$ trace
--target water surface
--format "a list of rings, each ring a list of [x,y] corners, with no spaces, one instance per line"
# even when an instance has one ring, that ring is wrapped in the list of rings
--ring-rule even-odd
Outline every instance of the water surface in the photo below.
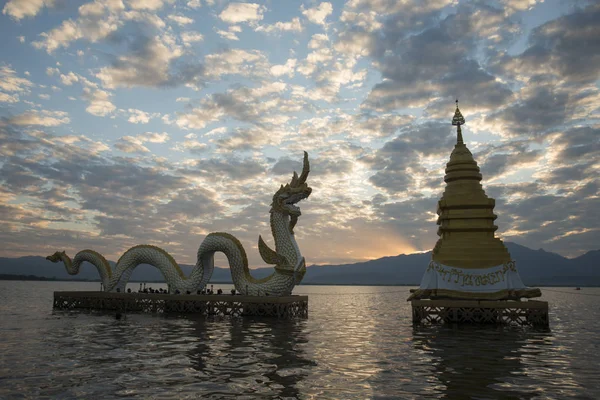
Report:
[[[97,290],[100,284],[88,283],[0,281],[0,398],[62,398],[140,398],[173,399],[190,398],[223,399],[358,399],[447,398],[600,399],[597,377],[600,373],[600,288],[550,288],[542,290],[545,300],[550,302],[551,330],[545,331],[518,328],[480,327],[412,327],[408,287],[299,286],[294,293],[309,295],[309,319],[293,321],[253,318],[174,318],[129,313],[120,321],[111,314],[52,311],[52,295],[55,290]],[[228,292],[230,285],[214,285]]]

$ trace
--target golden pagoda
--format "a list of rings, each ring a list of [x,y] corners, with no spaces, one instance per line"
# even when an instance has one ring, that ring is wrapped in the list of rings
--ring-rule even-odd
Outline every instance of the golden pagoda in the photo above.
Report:
[[[495,200],[486,195],[481,183],[482,177],[480,169],[463,140],[461,128],[465,120],[459,109],[457,100],[452,125],[457,126],[457,141],[446,166],[444,180],[447,186],[438,204],[438,240],[432,252],[432,259],[424,275],[419,289],[414,290],[409,300],[443,298],[481,300],[501,300],[537,297],[541,296],[540,289],[526,288],[517,271],[515,264],[503,242],[493,235],[498,228],[494,223],[497,217],[494,213]]]

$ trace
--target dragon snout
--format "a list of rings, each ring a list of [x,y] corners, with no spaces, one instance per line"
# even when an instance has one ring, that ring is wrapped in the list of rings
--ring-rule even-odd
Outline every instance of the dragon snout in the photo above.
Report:
[[[59,252],[56,252],[46,257],[46,260],[53,262],[57,262],[60,261],[60,255],[63,253]]]

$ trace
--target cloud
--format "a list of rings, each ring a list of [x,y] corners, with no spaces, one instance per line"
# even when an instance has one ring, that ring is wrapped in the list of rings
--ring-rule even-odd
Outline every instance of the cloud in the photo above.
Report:
[[[183,26],[194,23],[194,19],[181,15],[172,14],[168,16],[168,19],[175,22],[181,26]]]
[[[177,81],[179,77],[170,71],[171,63],[183,54],[182,48],[162,38],[143,35],[138,35],[130,44],[129,48],[130,52],[120,56],[114,61],[112,66],[102,67],[96,75],[107,88],[142,86],[163,86],[170,85]]]
[[[486,118],[486,122],[491,123],[494,128],[509,137],[527,134],[534,136],[542,136],[548,131],[565,122],[567,114],[568,93],[564,90],[556,89],[552,86],[546,86],[541,83],[538,85],[533,85],[525,87],[521,92],[518,101],[496,112],[489,114]]]
[[[9,103],[15,103],[19,102],[19,97],[16,95],[12,95],[0,92],[0,102]]]
[[[248,23],[255,23],[263,19],[263,14],[266,9],[265,7],[255,3],[240,3],[234,2],[228,4],[226,8],[219,14],[219,18],[223,21],[229,24]]]
[[[48,76],[52,76],[60,74],[60,70],[58,68],[48,67],[46,69],[46,73]]]
[[[522,80],[535,75],[550,74],[562,80],[567,80],[572,84],[582,84],[596,82],[600,77],[600,28],[597,23],[600,16],[600,4],[592,4],[587,7],[541,25],[532,30],[529,40],[529,46],[523,53],[513,57],[504,56],[499,59],[499,66],[504,73],[513,78]]]
[[[501,210],[502,214],[497,223],[500,227],[499,232],[505,240],[517,240],[528,244],[532,247],[549,247],[564,254],[582,254],[588,249],[597,247],[598,228],[600,221],[595,213],[591,212],[594,203],[597,203],[597,186],[583,185],[577,187],[572,191],[563,195],[555,195],[547,193],[543,189],[520,199],[496,205],[496,211]],[[590,195],[590,189],[594,194]]]
[[[165,0],[129,0],[128,2],[130,7],[135,10],[143,10],[156,11],[160,9],[164,6]]]
[[[170,138],[168,134],[169,133],[164,132],[160,133],[147,132],[143,134],[143,135],[145,139],[143,140],[153,143],[166,143]]]
[[[333,11],[333,7],[331,3],[327,2],[322,2],[316,7],[308,9],[302,11],[302,14],[311,22],[315,24],[324,25],[326,19]]]
[[[215,32],[221,37],[228,40],[237,41],[239,40],[237,33],[239,33],[242,31],[241,27],[234,25],[230,26],[227,31],[223,30],[219,30],[215,28]]]
[[[189,47],[193,44],[191,43],[199,42],[204,40],[204,36],[201,34],[197,32],[192,31],[188,31],[186,32],[182,32],[181,34],[181,38],[184,45],[184,46]]]
[[[438,117],[438,105],[457,97],[472,99],[472,104],[479,111],[487,111],[498,107],[511,99],[512,91],[509,84],[498,79],[477,54],[478,46],[488,46],[509,43],[519,30],[518,25],[511,20],[504,18],[502,10],[483,4],[467,4],[458,6],[455,13],[443,16],[444,2],[431,2],[420,8],[416,3],[409,2],[400,10],[390,4],[390,9],[383,11],[389,18],[370,21],[354,16],[367,2],[354,2],[344,19],[348,27],[339,37],[334,48],[350,57],[372,57],[382,76],[382,81],[374,86],[362,106],[382,113],[404,107],[420,108],[425,107],[432,116]],[[374,11],[380,10],[374,2],[367,5],[376,7]]]
[[[140,123],[145,124],[149,122],[150,118],[153,116],[143,111],[135,109],[129,109],[127,110],[130,114],[130,115],[128,119],[128,122],[136,124]]]
[[[287,132],[271,127],[268,129],[261,127],[256,127],[252,128],[240,128],[230,131],[228,135],[215,139],[211,139],[210,142],[215,144],[219,153],[228,154],[232,152],[245,151],[260,151],[264,146],[271,145],[275,146],[281,143],[288,134]]]
[[[249,51],[241,49],[226,49],[219,52],[207,55],[204,61],[204,65],[207,77],[214,79],[219,78],[224,75],[237,75],[258,77],[267,76],[270,66],[266,57],[262,52],[255,50]]]
[[[234,181],[252,179],[265,172],[264,165],[254,160],[248,159],[241,159],[230,157],[228,158],[213,158],[206,160],[196,160],[191,163],[185,169],[181,169],[180,172],[187,175],[216,178],[224,179],[228,178]]]
[[[120,1],[103,3],[95,1],[83,5],[79,7],[79,17],[75,20],[69,19],[63,21],[61,25],[47,32],[40,33],[41,40],[32,42],[35,48],[44,49],[50,54],[60,47],[68,47],[74,40],[85,39],[93,43],[106,38],[111,34],[117,31],[122,24],[118,17],[118,13],[122,10],[123,6]]]
[[[138,138],[130,136],[125,136],[120,138],[118,142],[113,146],[117,149],[126,153],[148,153],[151,151],[146,147],[142,145],[143,141]]]
[[[119,139],[117,143],[115,143],[114,147],[121,151],[128,153],[148,153],[151,151],[142,144],[147,142],[152,143],[166,143],[170,138],[167,132],[159,133],[147,132],[142,134],[134,136],[124,136]]]
[[[385,143],[383,147],[372,155],[363,157],[362,161],[376,172],[369,179],[372,184],[386,193],[420,197],[417,193],[427,188],[427,180],[431,175],[428,166],[420,161],[425,157],[435,157],[440,159],[439,163],[448,156],[456,138],[447,123],[429,122],[424,124],[408,126],[401,130],[401,134],[392,140]]]
[[[196,9],[202,7],[200,0],[189,0],[186,5],[191,8],[194,9]],[[207,3],[209,3],[208,1]]]
[[[542,161],[543,153],[540,149],[530,149],[530,141],[514,141],[497,145],[492,145],[486,146],[480,151],[474,154],[474,158],[481,164],[481,172],[488,180],[510,174],[519,172],[528,167],[539,167],[538,162]]]
[[[35,17],[44,6],[51,7],[55,4],[53,0],[10,0],[6,2],[6,3],[2,11],[4,15],[8,15],[16,20],[20,20],[27,17]]]
[[[124,21],[133,21],[138,23],[143,26],[145,25],[153,28],[157,30],[161,30],[166,27],[166,23],[157,15],[150,12],[142,11],[138,11],[131,10],[120,13]]]
[[[15,70],[9,65],[0,65],[0,102],[15,103],[19,101],[19,94],[30,93],[30,88],[35,85],[28,79],[18,77]]]
[[[304,110],[306,106],[301,100],[292,99],[282,96],[287,87],[283,82],[263,82],[262,85],[252,88],[241,86],[223,93],[215,93],[199,102],[199,106],[187,111],[178,113],[175,122],[179,127],[186,129],[201,129],[214,122],[230,118],[262,128],[271,127],[272,129],[281,126],[291,119],[291,115]]]
[[[264,32],[268,33],[277,32],[302,32],[303,28],[299,18],[296,17],[291,20],[292,21],[284,22],[279,21],[271,25],[264,25],[258,26],[255,30],[258,32]]]
[[[67,86],[71,86],[74,83],[79,81],[79,77],[75,74],[73,72],[69,72],[69,73],[65,75],[63,74],[60,75],[60,78],[62,83]]]
[[[100,89],[96,89],[85,87],[83,97],[90,102],[86,110],[89,113],[96,116],[105,116],[111,114],[116,108],[114,104],[110,100],[111,94],[108,92]]]
[[[295,68],[296,66],[297,60],[293,58],[291,58],[287,60],[285,64],[279,65],[273,65],[270,69],[271,74],[272,74],[277,77],[284,75],[291,77],[294,75]]]
[[[519,11],[523,11],[528,10],[534,8],[537,3],[543,2],[543,0],[502,0],[501,3],[505,6],[505,10],[510,14]]]
[[[26,112],[6,119],[6,123],[18,126],[28,126],[35,125],[49,127],[59,126],[60,125],[69,123],[70,119],[66,112],[58,111],[43,110],[39,111],[35,110],[30,110]]]
[[[188,138],[182,142],[175,145],[173,149],[177,151],[188,151],[193,154],[202,154],[208,150],[208,145],[192,138]]]

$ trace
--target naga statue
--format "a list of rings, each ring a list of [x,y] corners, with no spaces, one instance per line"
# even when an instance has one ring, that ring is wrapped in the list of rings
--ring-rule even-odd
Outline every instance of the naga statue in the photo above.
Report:
[[[260,235],[258,243],[259,253],[265,262],[274,266],[273,274],[258,280],[251,275],[245,250],[239,240],[230,234],[220,232],[210,233],[200,245],[197,254],[197,261],[190,275],[186,277],[182,270],[171,255],[161,248],[150,245],[138,245],[127,250],[119,259],[113,272],[105,257],[93,250],[82,250],[71,260],[63,250],[45,258],[53,262],[63,262],[69,274],[76,275],[82,263],[87,261],[97,267],[105,292],[123,291],[134,269],[141,264],[149,264],[159,269],[167,282],[170,292],[191,293],[204,289],[209,281],[214,270],[214,254],[219,251],[225,254],[229,262],[233,282],[237,291],[243,294],[256,296],[266,295],[275,296],[290,295],[295,285],[300,283],[306,271],[305,260],[300,251],[294,236],[294,228],[301,213],[300,209],[296,204],[310,195],[312,190],[306,182],[310,169],[308,155],[305,151],[301,176],[294,172],[291,182],[283,186],[274,194],[270,212],[270,224],[275,243],[275,250],[269,248]]]

